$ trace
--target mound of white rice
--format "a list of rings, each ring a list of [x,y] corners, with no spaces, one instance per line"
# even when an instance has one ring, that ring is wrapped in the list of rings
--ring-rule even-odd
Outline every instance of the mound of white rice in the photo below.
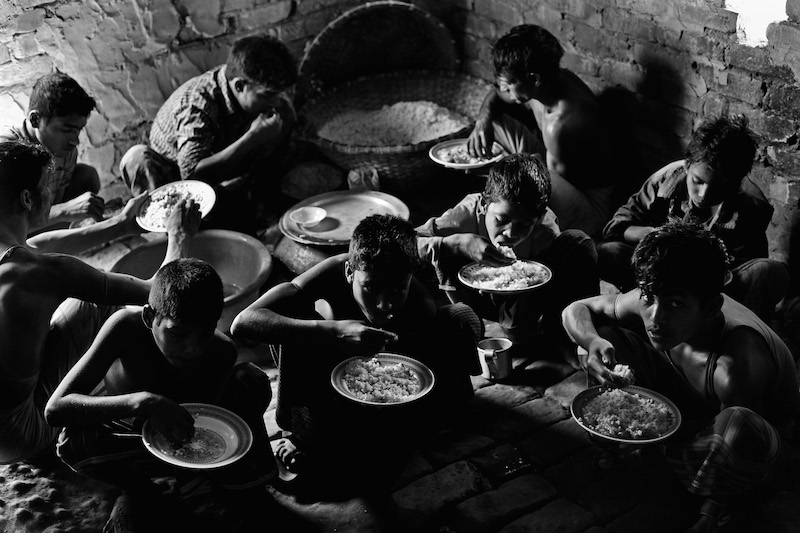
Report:
[[[539,265],[523,261],[515,261],[514,263],[500,267],[496,267],[488,265],[482,265],[464,272],[465,279],[478,289],[493,290],[518,290],[537,285],[545,281],[547,277],[547,271]]]
[[[589,401],[584,405],[580,421],[601,434],[617,438],[630,439],[647,439],[656,438],[662,435],[672,426],[674,418],[669,408],[662,402],[620,389],[611,389],[603,392]]]
[[[167,220],[173,208],[183,199],[194,200],[199,203],[201,199],[189,190],[177,186],[173,188],[167,188],[153,193],[142,214],[142,220],[148,227],[152,228],[165,229]]]
[[[357,359],[348,363],[343,376],[346,387],[356,398],[367,401],[383,403],[393,403],[403,401],[417,394],[421,388],[420,379],[412,370],[402,363],[388,364],[383,364],[376,358],[368,360]]]
[[[397,146],[431,141],[456,132],[468,126],[470,122],[467,117],[429,101],[412,101],[385,105],[381,109],[368,111],[355,109],[348,109],[330,119],[319,129],[318,134],[321,138],[340,143],[364,146]]]

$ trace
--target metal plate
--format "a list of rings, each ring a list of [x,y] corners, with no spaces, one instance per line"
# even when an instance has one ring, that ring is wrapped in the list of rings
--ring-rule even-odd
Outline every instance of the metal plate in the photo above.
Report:
[[[410,212],[406,204],[394,196],[379,191],[334,191],[311,197],[291,207],[280,219],[279,227],[283,234],[293,240],[305,244],[328,246],[343,246],[349,243],[354,229],[361,220],[372,214],[387,214],[408,220]],[[303,206],[316,206],[324,208],[327,212],[326,218],[312,228],[303,228],[289,218],[289,213]]]
[[[250,449],[253,439],[251,429],[239,416],[230,411],[214,405],[199,403],[185,403],[180,405],[187,409],[195,419],[195,437],[186,444],[177,448],[147,422],[143,426],[142,439],[147,450],[156,457],[170,464],[191,469],[213,469],[228,465],[243,457]],[[193,443],[200,441],[201,437],[213,442],[216,447],[213,452],[193,457],[185,453]]]
[[[136,218],[137,223],[145,230],[155,232],[166,232],[165,224],[171,210],[165,212],[164,216],[157,219],[159,220],[149,220],[147,216],[147,212],[153,204],[153,200],[158,198],[162,195],[174,192],[181,194],[181,198],[188,197],[194,200],[199,206],[201,217],[205,217],[210,212],[216,201],[216,193],[210,185],[204,182],[197,180],[185,180],[169,183],[157,188],[150,193],[147,201],[142,205]]]
[[[604,440],[621,443],[642,445],[654,443],[664,440],[677,431],[682,421],[682,416],[676,405],[666,397],[654,391],[638,386],[628,386],[621,389],[627,392],[636,394],[642,397],[652,399],[665,405],[672,412],[672,423],[666,431],[657,437],[640,439],[615,437],[601,433],[583,421],[582,416],[586,404],[604,392],[616,388],[606,385],[596,385],[581,392],[573,399],[570,410],[573,418],[580,426],[590,433]]]
[[[479,282],[474,279],[474,274],[478,269],[487,268],[495,268],[499,269],[504,267],[491,267],[485,263],[475,262],[463,266],[458,272],[458,278],[465,286],[488,293],[509,295],[525,293],[536,289],[544,285],[552,279],[552,271],[545,265],[537,261],[520,259],[516,261],[534,265],[542,277],[535,282],[530,283],[523,288],[505,289],[495,289],[482,287]]]
[[[466,144],[467,139],[454,139],[441,142],[430,148],[429,153],[429,157],[436,163],[448,168],[466,170],[477,169],[496,162],[503,158],[505,154],[502,152],[502,148],[496,141],[493,145],[493,151],[501,150],[497,155],[489,159],[485,159],[472,163],[460,163],[450,162],[444,159],[442,152],[445,150],[449,150]]]
[[[343,361],[334,368],[331,374],[331,384],[338,393],[349,400],[365,405],[382,406],[400,405],[418,400],[430,392],[434,385],[435,380],[433,372],[424,364],[417,360],[403,355],[392,353],[379,353],[372,357],[353,357]],[[383,365],[401,363],[413,372],[420,381],[420,390],[412,396],[397,402],[381,402],[366,400],[359,398],[350,391],[345,382],[345,371],[349,362],[361,360],[366,361],[375,358]]]

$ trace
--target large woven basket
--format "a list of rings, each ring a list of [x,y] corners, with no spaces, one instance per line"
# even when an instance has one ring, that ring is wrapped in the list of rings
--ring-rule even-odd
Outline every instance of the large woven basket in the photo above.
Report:
[[[443,70],[458,71],[460,62],[456,44],[450,32],[445,25],[428,12],[409,3],[392,0],[382,0],[363,4],[345,12],[327,25],[309,45],[300,64],[295,94],[295,102],[298,106],[346,82],[365,76],[387,73],[418,70],[435,71]]]
[[[411,71],[364,77],[337,87],[328,93],[308,102],[301,109],[299,135],[318,146],[325,156],[346,171],[377,169],[381,190],[400,193],[420,188],[437,168],[428,155],[428,149],[441,141],[453,138],[466,137],[470,132],[490,85],[485,80],[454,72]],[[323,125],[342,112],[355,109],[368,111],[380,109],[384,106],[408,101],[430,101],[467,117],[471,121],[469,126],[453,133],[429,141],[413,144],[390,146],[366,146],[341,143],[318,137],[318,131]]]

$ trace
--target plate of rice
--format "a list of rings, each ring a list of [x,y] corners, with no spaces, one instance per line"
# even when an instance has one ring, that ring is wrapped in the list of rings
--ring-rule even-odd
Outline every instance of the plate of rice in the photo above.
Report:
[[[213,188],[207,183],[197,180],[183,180],[169,183],[157,188],[151,192],[148,199],[141,207],[136,220],[139,225],[147,231],[160,232],[166,232],[166,222],[173,208],[183,199],[193,199],[199,206],[201,217],[205,217],[210,212],[216,201],[216,194]]]
[[[191,469],[212,469],[230,465],[245,455],[249,450],[253,441],[252,431],[244,420],[231,411],[215,405],[200,403],[181,403],[182,407],[186,408],[195,420],[195,434],[187,442],[177,445],[172,442],[150,425],[149,421],[144,424],[142,430],[142,439],[147,450],[156,457],[170,464]]]
[[[430,148],[429,153],[429,157],[436,163],[448,168],[467,170],[476,169],[498,161],[505,155],[501,146],[495,142],[492,147],[493,158],[478,157],[470,155],[467,148],[467,139],[454,139],[441,142]]]
[[[648,444],[662,441],[677,431],[682,421],[681,413],[673,402],[657,392],[638,386],[630,386],[619,388],[603,385],[598,385],[584,390],[575,397],[571,405],[571,414],[578,424],[590,433],[605,440],[630,444]]]
[[[512,264],[499,267],[492,266],[485,263],[477,262],[471,263],[461,268],[458,273],[459,280],[468,287],[490,293],[507,294],[518,294],[539,288],[552,279],[552,271],[545,265],[536,261],[516,259]]]
[[[366,405],[381,406],[403,404],[417,400],[428,394],[433,387],[435,380],[433,373],[426,365],[412,358],[403,355],[391,353],[379,353],[372,357],[353,357],[339,363],[331,373],[331,383],[334,389],[345,398]]]

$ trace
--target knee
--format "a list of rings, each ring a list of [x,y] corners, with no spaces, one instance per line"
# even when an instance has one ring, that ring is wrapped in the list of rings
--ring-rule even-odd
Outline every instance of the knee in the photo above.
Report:
[[[121,175],[135,175],[135,169],[140,166],[146,157],[147,153],[150,149],[146,144],[138,144],[129,148],[120,160],[119,169]]]
[[[101,186],[99,174],[93,166],[81,163],[78,163],[74,170],[72,178],[72,183],[77,188],[76,192],[81,193],[87,191],[94,193],[99,193]]]
[[[459,331],[468,331],[474,339],[476,343],[483,338],[484,332],[484,326],[483,322],[476,312],[468,305],[462,302],[459,302],[443,306],[437,310],[437,319],[446,329],[448,325],[452,325]]]
[[[596,244],[592,238],[582,230],[570,229],[560,233],[556,239],[554,245],[562,254],[584,258],[596,264],[598,254]]]

